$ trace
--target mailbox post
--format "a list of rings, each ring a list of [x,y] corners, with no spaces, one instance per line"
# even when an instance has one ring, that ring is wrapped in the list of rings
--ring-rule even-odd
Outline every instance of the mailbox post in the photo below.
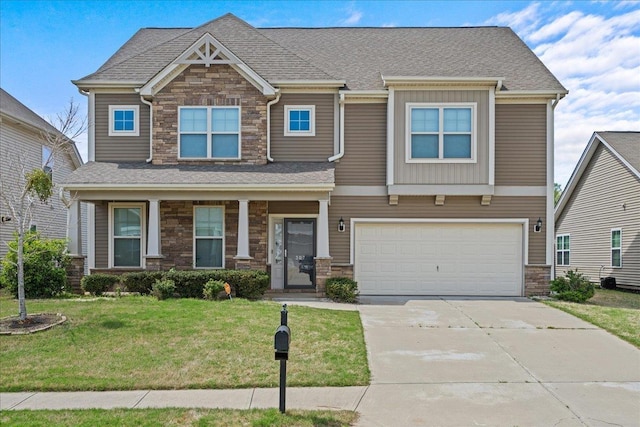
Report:
[[[287,306],[288,305],[284,304],[281,313],[281,325],[276,330],[274,340],[275,360],[280,360],[280,374],[279,409],[281,413],[285,413],[286,389],[286,363],[288,359],[290,340],[290,330],[287,324],[288,317]]]

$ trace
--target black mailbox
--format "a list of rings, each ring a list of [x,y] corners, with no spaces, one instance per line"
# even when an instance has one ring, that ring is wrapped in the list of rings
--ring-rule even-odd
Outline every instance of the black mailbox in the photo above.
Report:
[[[289,327],[285,325],[280,325],[277,329],[275,333],[274,342],[275,356],[275,360],[288,360],[288,356],[290,341],[290,331]]]

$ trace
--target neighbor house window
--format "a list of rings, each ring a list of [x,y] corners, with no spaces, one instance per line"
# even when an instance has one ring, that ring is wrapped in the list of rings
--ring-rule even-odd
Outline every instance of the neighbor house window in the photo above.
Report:
[[[475,104],[457,104],[445,105],[408,103],[407,108],[407,123],[406,162],[475,162],[476,143],[475,126]]]
[[[54,162],[54,158],[52,149],[46,146],[42,146],[42,169],[51,177],[53,172]]]
[[[611,229],[611,267],[622,267],[622,229]]]
[[[183,159],[240,159],[240,107],[181,107],[179,111],[179,156]]]
[[[224,211],[223,207],[216,206],[194,207],[194,268],[222,268],[224,259]]]
[[[562,266],[566,266],[570,265],[570,235],[566,234],[567,235],[558,235],[556,245],[556,264]]]
[[[139,136],[139,106],[135,105],[129,105],[125,106],[119,105],[109,105],[109,136]]]
[[[111,218],[110,222],[111,228],[111,265],[114,267],[142,267],[142,259],[144,244],[143,236],[144,224],[144,205],[135,204],[115,204],[111,206]]]
[[[315,106],[290,105],[286,105],[284,109],[285,111],[285,118],[284,136],[315,136]]]

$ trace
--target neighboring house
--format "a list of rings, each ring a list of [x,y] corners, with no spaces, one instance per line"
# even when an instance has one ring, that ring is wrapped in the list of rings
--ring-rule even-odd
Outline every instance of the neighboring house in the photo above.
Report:
[[[22,190],[20,183],[24,177],[24,173],[41,167],[50,172],[54,183],[57,185],[71,173],[83,164],[74,142],[68,145],[70,149],[63,152],[52,149],[47,140],[46,134],[61,135],[59,131],[4,90],[0,88],[0,191],[9,198],[16,196]],[[66,238],[67,232],[68,210],[59,198],[57,190],[47,204],[36,202],[33,211],[33,219],[31,226],[49,238]],[[7,242],[13,239],[13,233],[18,229],[4,197],[0,197],[0,258],[7,254]],[[84,228],[80,221],[72,228],[74,232],[80,229],[81,233]],[[82,246],[80,246],[74,255],[82,255]],[[79,244],[83,245],[81,234]],[[77,218],[82,218],[81,213]]]
[[[569,270],[578,270],[595,283],[604,277],[615,277],[618,285],[640,289],[640,132],[594,132],[570,179],[555,210],[556,234],[556,275],[563,275]]]
[[[362,294],[525,295],[547,292],[553,260],[553,107],[568,92],[509,27],[443,28],[256,28],[229,14],[195,28],[141,29],[94,73],[73,82],[89,97],[89,162],[66,179],[65,187],[90,204],[89,262],[92,273],[148,269],[252,268],[270,271],[273,289],[323,291],[327,276],[351,276],[357,280]]]

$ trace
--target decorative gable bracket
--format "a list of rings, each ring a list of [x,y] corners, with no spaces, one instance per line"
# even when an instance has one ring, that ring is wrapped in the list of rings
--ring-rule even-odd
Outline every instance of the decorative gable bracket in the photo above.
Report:
[[[229,59],[222,54],[222,49],[216,46],[214,42],[215,39],[209,34],[205,34],[197,43],[193,45],[175,60],[176,63],[183,64],[202,64],[209,68],[213,64],[237,64],[238,62]]]

